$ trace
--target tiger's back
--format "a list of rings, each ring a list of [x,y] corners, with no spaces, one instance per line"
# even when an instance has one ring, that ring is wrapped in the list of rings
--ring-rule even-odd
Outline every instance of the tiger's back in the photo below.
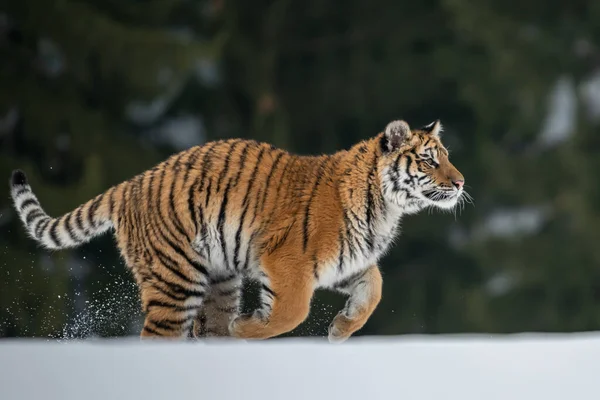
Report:
[[[200,264],[211,274],[248,271],[262,251],[273,251],[292,231],[303,223],[300,217],[311,200],[310,183],[321,179],[325,172],[330,156],[314,157],[296,156],[267,144],[246,140],[228,140],[208,143],[174,155],[151,170],[131,180],[128,186],[107,192],[107,196],[115,201],[112,217],[120,247],[129,265],[146,264],[152,256],[147,253],[187,255],[189,259]],[[335,218],[329,210],[323,216]]]

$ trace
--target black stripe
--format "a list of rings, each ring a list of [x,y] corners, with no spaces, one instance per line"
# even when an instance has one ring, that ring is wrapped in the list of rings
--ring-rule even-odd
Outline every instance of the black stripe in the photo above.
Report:
[[[268,309],[269,311],[272,310],[272,306],[271,304],[267,302],[261,301],[260,305],[262,309]]]
[[[88,209],[87,218],[89,224],[94,230],[96,227],[95,220],[95,214],[98,207],[104,195],[103,194],[98,196],[94,199],[94,200],[92,204]]]
[[[392,179],[393,185],[393,190],[397,192],[401,190],[400,183],[399,184],[400,176],[399,165],[401,156],[403,155],[400,152],[394,162],[394,166],[393,171],[395,175]]]
[[[38,226],[35,229],[35,237],[39,239],[42,237],[43,233],[48,225],[52,220],[50,217],[46,217],[47,219],[42,222],[40,222]]]
[[[210,280],[210,285],[217,285],[225,283],[230,281],[238,277],[238,275],[236,274],[230,274],[232,275],[221,276],[223,277],[215,278],[211,277]]]
[[[371,169],[367,178],[367,184],[366,213],[366,219],[368,234],[367,232],[366,240],[371,253],[374,249],[374,245],[373,230],[372,222],[374,217],[374,204],[373,190],[375,175],[377,165],[378,157],[375,153],[374,156]]]
[[[177,292],[173,290],[172,286],[176,286],[175,285],[165,280],[160,276],[153,271],[151,271],[152,275],[154,278],[154,282],[152,282],[152,288],[159,291],[170,299],[176,302],[179,301],[184,301],[188,298],[183,294],[177,294]],[[161,286],[164,285],[165,287]]]
[[[223,180],[229,171],[229,166],[231,158],[231,156],[234,150],[240,142],[241,141],[234,141],[226,151],[227,151],[227,155],[226,155],[223,167],[219,175],[217,182],[215,193],[219,193]]]
[[[244,225],[245,217],[249,207],[249,204],[246,204],[242,212],[237,230],[235,239],[234,260],[234,269],[238,271],[240,260],[240,255],[239,253],[241,249],[241,233],[243,225]]]
[[[193,183],[190,187],[188,193],[188,211],[190,214],[190,216],[194,230],[194,235],[197,235],[197,225],[198,221],[197,220],[195,207],[194,203],[195,183]]]
[[[114,198],[114,194],[116,190],[116,187],[112,187],[109,192],[110,192],[109,197],[109,219],[113,220],[112,219],[114,210],[115,203]]]
[[[38,205],[39,207],[39,203],[36,199],[32,198],[29,198],[22,203],[20,207],[20,211],[23,212],[23,210],[27,207],[31,205]]]
[[[181,331],[185,330],[189,328],[188,324],[193,323],[194,318],[191,316],[184,319],[170,319],[168,318],[157,321],[149,318],[149,321],[158,327],[164,330],[169,330],[177,332],[177,331]]]
[[[205,266],[201,264],[201,263],[194,260],[187,259],[191,261],[190,262],[191,266],[196,270],[205,276],[208,276],[208,271]]]
[[[136,237],[137,249],[135,252],[136,257],[142,257],[144,263],[151,260],[152,256],[148,254],[152,246],[148,237],[148,227],[149,223],[147,214],[148,210],[143,211],[144,193],[144,182],[146,178],[146,174],[140,174],[132,181],[131,186],[136,189],[129,192],[129,204],[141,206],[129,207],[131,218],[131,225],[135,228],[134,233]]]
[[[291,164],[292,164],[297,160],[293,157],[291,155],[288,159],[288,161],[285,166],[283,170],[277,186],[276,192],[277,198],[284,180],[283,178],[284,178],[287,171]]]
[[[84,237],[88,237],[90,235],[89,234],[86,228],[84,228],[83,224],[83,220],[82,216],[83,206],[81,206],[77,209],[76,214],[76,220],[75,220],[77,228],[81,231]]]
[[[245,219],[249,206],[249,197],[256,179],[257,172],[259,168],[263,155],[264,157],[265,148],[263,147],[260,151],[257,157],[257,160],[252,173],[249,178],[248,185],[242,204],[243,209],[236,234],[236,244],[234,252],[235,256],[234,261],[234,267],[237,271],[240,260],[239,259],[239,253],[241,245],[241,233],[244,225]]]
[[[163,230],[161,225],[158,225],[158,236],[156,231],[152,227],[152,231],[157,239],[159,235],[168,243],[172,250],[173,250],[191,266],[197,271],[206,277],[209,274],[206,268],[196,261],[191,259],[180,246],[171,240],[171,237],[174,237],[172,233],[167,228],[167,232],[170,236],[169,238]],[[194,282],[197,284],[202,284],[202,282]]]
[[[129,257],[133,258],[135,264],[139,260],[138,243],[139,239],[145,235],[139,235],[139,228],[141,225],[139,219],[139,214],[134,207],[129,207],[125,213],[127,229],[126,229],[128,241],[131,245],[127,247]],[[135,189],[135,182],[136,178],[132,179],[127,192],[123,194],[129,199],[129,204],[136,204]]]
[[[159,227],[166,226],[166,222],[164,218],[162,213],[161,200],[166,172],[170,159],[165,162],[163,166],[162,171],[160,171],[160,175],[156,197],[153,204],[156,205],[156,212],[152,213],[155,217],[155,222],[157,217],[159,221]],[[152,202],[153,198],[150,198],[149,201]],[[171,234],[170,230],[166,229],[170,232]]]
[[[357,280],[363,276],[367,273],[368,269],[366,270],[360,271],[355,273],[344,279],[334,284],[333,287],[336,289],[347,289]]]
[[[149,309],[152,307],[168,308],[178,312],[184,312],[191,311],[199,309],[199,307],[197,306],[183,306],[170,304],[159,300],[150,300],[145,308]]]
[[[344,223],[346,230],[346,241],[348,245],[348,249],[350,253],[349,256],[350,259],[353,259],[355,255],[353,246],[352,245],[352,232],[351,234],[352,227],[351,223],[349,219],[346,211],[344,211],[343,216]]]
[[[153,209],[153,199],[154,201],[153,193],[155,174],[159,169],[159,166],[157,166],[150,170],[148,179],[149,179],[147,187],[148,189],[147,202],[146,206],[149,211]]]
[[[167,167],[172,168],[175,164],[169,164],[169,161],[177,162],[170,158],[164,166],[160,177],[156,203],[157,205],[157,212],[155,213],[160,223],[159,227],[163,226],[169,234],[172,237],[177,240],[176,234],[170,229],[170,225],[172,225],[167,222],[172,222],[172,218],[163,214],[162,199],[164,183],[164,179],[166,175]],[[173,222],[172,224],[182,237],[188,239],[188,238],[184,231],[178,227],[176,223]],[[167,195],[170,197],[170,194]]]
[[[195,281],[184,274],[179,270],[177,263],[173,260],[166,254],[156,247],[152,247],[158,258],[165,268],[166,268],[171,272],[178,277],[183,281],[189,284],[198,285],[200,282]]]
[[[187,153],[182,152],[175,161],[173,167],[175,171],[173,175],[169,195],[169,205],[172,216],[173,223],[175,227],[183,237],[189,238],[185,231],[182,223],[180,219],[176,210],[174,197],[175,187],[180,170],[180,159]]]
[[[272,298],[276,298],[277,297],[276,294],[270,287],[263,283],[261,286],[263,291],[267,292]]]
[[[12,197],[17,198],[26,193],[31,192],[31,189],[28,187],[20,189],[14,194],[14,196]]]
[[[354,232],[354,233],[351,237],[358,243],[359,251],[364,252],[363,244],[360,238],[364,239],[364,235],[362,235],[362,232],[367,229],[365,222],[355,213],[351,210],[346,210],[346,215],[350,214],[348,220],[350,223]]]
[[[155,330],[151,328],[146,325],[144,325],[143,330],[147,331],[147,332],[157,336],[165,336]]]
[[[154,217],[154,223],[158,217],[160,223],[156,224],[159,232],[162,237],[170,246],[173,250],[185,260],[187,261],[189,265],[193,267],[198,271],[206,275],[205,273],[206,269],[197,263],[192,261],[182,249],[182,248],[175,244],[170,238],[171,237],[176,239],[176,237],[172,231],[168,227],[163,217],[160,205],[160,199],[162,195],[162,188],[167,165],[165,165],[161,174],[157,196],[157,200],[158,212],[151,213]],[[166,237],[165,233],[163,230],[163,225],[170,237]],[[201,282],[196,282],[194,283],[198,284]]]
[[[205,267],[201,265],[197,262],[190,259],[183,249],[171,240],[171,238],[166,235],[162,228],[164,226],[161,224],[156,224],[156,217],[161,218],[160,213],[150,212],[150,216],[154,216],[153,220],[154,224],[152,222],[148,224],[152,233],[153,233],[156,239],[160,239],[159,236],[167,242],[171,248],[191,266],[197,271],[207,277],[207,271]],[[167,229],[168,236],[174,237],[171,231]],[[193,283],[198,284],[202,284],[202,282],[198,282],[192,281]],[[173,264],[175,264],[174,268],[178,268],[176,264],[173,260]],[[158,227],[158,232],[153,228]],[[160,187],[159,189],[159,195],[160,193]],[[159,250],[155,248],[155,250],[161,251]]]
[[[194,228],[194,235],[197,235],[198,226],[197,225],[196,207],[194,203],[194,195],[196,190],[197,190],[196,186],[199,186],[200,182],[198,178],[189,186],[188,197],[188,210],[190,214],[192,223]],[[205,150],[201,155],[203,160],[201,162],[203,165],[205,157],[215,144],[213,141]],[[188,169],[184,178],[184,183],[187,179],[187,175],[191,169]],[[194,158],[194,164],[200,156]],[[200,146],[200,151],[202,148]],[[196,153],[193,154],[196,155]]]
[[[210,199],[211,193],[212,179],[209,178],[208,184],[206,189],[205,206],[206,207],[208,207]]]
[[[246,142],[241,154],[239,162],[239,168],[233,180],[233,187],[237,186],[240,177],[243,170],[244,170],[246,158],[247,158],[248,151],[251,146],[251,144],[256,144],[253,142]]]
[[[313,274],[316,280],[319,280],[318,267],[318,261],[317,256],[315,253],[313,256]]]
[[[280,161],[284,154],[284,152],[280,152],[275,159],[271,167],[266,181],[264,193],[261,202],[261,211],[264,210],[264,206],[269,192],[269,189],[268,191],[270,181]]]
[[[39,209],[33,209],[28,212],[25,218],[25,222],[28,227],[35,219],[36,219],[41,216],[44,216],[45,214],[42,210],[38,208]]]
[[[209,286],[202,282],[198,283],[193,283],[192,286],[199,286],[202,290],[193,289],[189,289],[177,283],[167,281],[167,280],[155,271],[149,269],[152,274],[156,279],[156,280],[165,284],[173,294],[182,295],[186,298],[194,297],[197,298],[203,298],[206,294],[206,290]],[[168,261],[173,262],[169,259]]]
[[[173,326],[170,324],[164,322],[166,321],[157,321],[150,319],[147,320],[156,327],[163,330],[173,332],[181,331],[182,325],[178,326]]]
[[[410,172],[410,168],[413,162],[413,158],[409,156],[406,156],[406,163],[405,172],[408,176],[412,178],[412,176]]]
[[[153,202],[154,198],[153,193],[155,175],[162,165],[161,163],[150,170],[149,173],[144,176],[144,179],[148,177],[148,185],[142,186],[141,201],[144,201],[144,194],[146,197],[146,208],[147,212],[144,218],[144,224],[147,228],[147,234],[152,234],[155,240],[159,238],[154,228],[156,219],[154,215],[158,212],[154,209]],[[144,241],[146,248],[152,248],[152,244],[150,238],[146,235],[142,235],[142,240]],[[147,192],[143,189],[146,188]]]
[[[74,231],[70,221],[72,214],[73,213],[70,213],[64,217],[64,223],[65,229],[69,237],[74,243],[78,243],[79,241]]]
[[[290,156],[288,159],[279,179],[279,182],[275,193],[275,197],[276,199],[280,198],[279,196],[280,190],[284,181],[284,178],[287,171],[290,165],[294,163],[295,159],[294,157]],[[277,207],[273,207],[267,221],[266,221],[265,225],[266,225],[270,224],[274,216],[276,211],[278,208]]]
[[[198,159],[199,158],[203,148],[203,146],[196,146],[188,160],[185,164],[186,165],[186,169],[183,180],[182,181],[182,187],[185,187],[188,181],[190,172],[194,167]]]
[[[255,221],[256,221],[258,214],[258,210],[259,198],[261,197],[262,191],[262,185],[257,191],[256,196],[253,196],[254,202],[254,206],[252,214],[252,218],[248,226],[251,227],[253,226]],[[265,186],[264,188],[265,192],[267,189]]]
[[[49,220],[50,218],[46,216],[42,216],[42,218],[37,218],[29,225],[27,227],[28,231],[33,233],[33,235],[37,240],[38,236],[36,234],[38,226],[42,225],[42,224],[45,220]]]
[[[340,251],[338,261],[338,267],[339,273],[343,271],[344,264],[343,266],[344,260],[344,254],[345,242],[343,234],[341,229],[340,228],[339,235],[339,239]]]
[[[224,233],[224,227],[226,216],[226,207],[227,207],[229,191],[231,187],[231,182],[228,182],[223,196],[219,213],[218,222],[217,226],[221,244],[221,248],[223,255],[224,260],[225,268],[229,268],[226,241]]]
[[[212,142],[208,147],[205,152],[203,156],[201,172],[199,177],[195,181],[191,187],[196,187],[195,191],[196,190],[202,191],[204,186],[204,182],[208,170],[212,164],[212,149],[223,142]],[[204,213],[203,208],[201,204],[199,204],[197,209],[198,211],[198,223],[201,229],[200,235],[206,238],[207,232],[207,228],[204,219]],[[206,257],[209,258],[210,256],[210,246],[206,246]],[[194,204],[190,204],[194,210],[196,209]],[[194,218],[196,218],[195,215],[195,210],[194,213]]]
[[[255,238],[258,234],[260,230],[255,230],[251,235],[251,236],[248,242],[248,245],[245,258],[244,263],[242,270],[247,270],[250,257],[251,247],[252,244]]]
[[[61,245],[57,232],[57,228],[59,221],[59,219],[53,219],[52,224],[50,227],[49,231],[49,235],[50,239],[54,242],[55,247],[61,247]]]
[[[225,268],[229,268],[229,261],[227,251],[227,247],[226,238],[224,234],[224,226],[226,218],[226,209],[228,202],[229,192],[232,186],[232,179],[230,178],[224,191],[220,209],[218,216],[218,221],[217,226],[220,238],[221,244],[221,248],[223,255],[224,260]],[[230,149],[229,153],[226,160],[224,170],[228,169],[228,165],[230,161],[230,156],[237,144],[241,142],[235,142]],[[224,174],[219,177],[218,187],[220,186],[220,182]],[[235,262],[235,254],[234,257],[234,263],[233,267],[234,269],[238,266]],[[242,168],[241,164],[238,170],[238,175]]]
[[[327,160],[320,160],[321,162],[317,173],[317,177],[311,191],[310,197],[307,204],[304,217],[303,228],[303,251],[306,251],[309,237],[309,229],[310,209],[317,190],[319,185],[322,178],[324,168]]]

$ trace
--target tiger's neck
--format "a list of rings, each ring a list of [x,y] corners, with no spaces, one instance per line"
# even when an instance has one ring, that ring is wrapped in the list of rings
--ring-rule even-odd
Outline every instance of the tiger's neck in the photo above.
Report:
[[[383,193],[380,176],[382,150],[379,136],[369,140],[355,145],[346,152],[339,154],[340,160],[338,171],[338,188],[347,234],[352,236],[365,254],[375,254],[383,252],[395,237],[403,211],[399,205],[386,201]]]

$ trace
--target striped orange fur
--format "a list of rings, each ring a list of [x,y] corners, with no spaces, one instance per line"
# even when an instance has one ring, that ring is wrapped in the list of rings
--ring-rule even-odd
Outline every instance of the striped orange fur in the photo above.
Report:
[[[405,121],[393,121],[381,133],[346,150],[323,156],[297,156],[264,143],[235,139],[207,143],[176,154],[149,170],[118,185],[59,218],[51,218],[43,210],[21,171],[12,172],[11,191],[15,206],[30,236],[50,250],[75,247],[108,230],[114,230],[117,244],[139,287],[145,318],[142,337],[169,337],[229,335],[242,338],[268,338],[290,331],[307,317],[313,292],[318,288],[334,289],[349,295],[345,308],[335,317],[328,331],[331,342],[342,342],[363,326],[380,301],[382,280],[377,263],[389,247],[396,234],[400,218],[429,206],[454,208],[464,193],[464,178],[451,163],[439,137],[440,121],[412,131]],[[249,315],[239,315],[241,280],[243,275],[258,280],[262,287],[260,308]]]

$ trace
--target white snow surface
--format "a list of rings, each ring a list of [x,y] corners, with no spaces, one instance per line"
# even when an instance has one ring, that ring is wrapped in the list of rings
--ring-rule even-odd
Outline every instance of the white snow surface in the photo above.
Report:
[[[505,399],[517,400],[597,399],[599,386],[600,332],[583,334],[529,334],[507,335],[408,336],[378,338],[356,337],[340,345],[330,345],[323,339],[285,339],[250,343],[227,341],[172,343],[160,342],[140,342],[137,338],[57,342],[28,339],[0,339],[0,398],[7,400],[36,399],[54,400],[139,399],[280,399],[284,400],[307,399],[373,400],[378,399],[448,399],[472,400]]]

